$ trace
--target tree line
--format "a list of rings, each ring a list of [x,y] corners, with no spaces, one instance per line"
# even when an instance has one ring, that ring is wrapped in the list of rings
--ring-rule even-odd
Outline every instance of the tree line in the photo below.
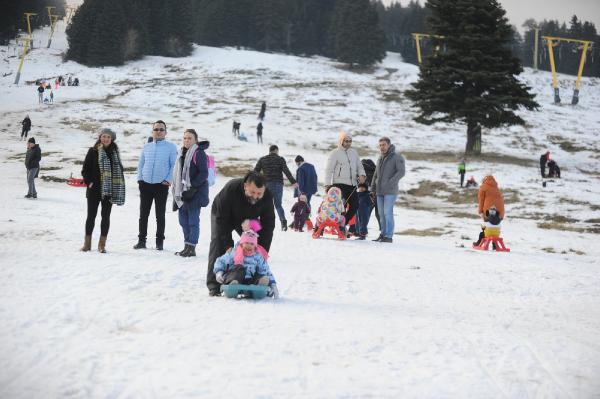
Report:
[[[65,16],[65,0],[19,0],[4,2],[0,14],[0,45],[7,45],[11,39],[17,37],[20,29],[27,33],[27,21],[23,13],[34,13],[38,15],[30,17],[31,30],[45,26],[49,26],[50,22],[47,9],[48,6],[55,7],[52,11],[53,15]]]

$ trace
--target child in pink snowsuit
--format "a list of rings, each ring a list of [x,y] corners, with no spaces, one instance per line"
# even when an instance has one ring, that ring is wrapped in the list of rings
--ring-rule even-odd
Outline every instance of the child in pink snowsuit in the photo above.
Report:
[[[317,218],[317,225],[319,225],[327,220],[337,224],[341,227],[344,227],[345,223],[345,218],[343,214],[345,211],[341,190],[337,187],[330,187],[326,195],[319,208],[319,212]]]
[[[257,234],[262,228],[259,220],[253,219],[251,220],[247,219],[242,222],[241,227],[243,232],[251,231]],[[238,246],[234,255],[235,264],[243,264],[244,255],[241,246]],[[256,252],[259,253],[267,262],[269,255],[265,248],[258,244],[256,246]]]

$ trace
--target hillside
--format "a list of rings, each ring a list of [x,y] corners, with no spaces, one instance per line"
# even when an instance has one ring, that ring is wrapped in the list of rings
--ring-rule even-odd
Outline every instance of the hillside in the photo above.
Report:
[[[19,60],[1,52],[0,81],[3,91],[0,101],[3,140],[0,156],[7,182],[0,195],[0,397],[15,398],[47,397],[308,397],[315,398],[476,397],[596,397],[600,391],[600,347],[596,344],[600,328],[600,249],[595,245],[600,229],[599,139],[600,79],[583,79],[579,106],[553,105],[550,74],[528,70],[521,77],[536,92],[541,111],[523,113],[528,125],[483,132],[483,157],[467,160],[467,175],[480,179],[492,172],[503,190],[508,210],[502,231],[511,253],[480,253],[468,248],[478,232],[475,190],[460,189],[455,169],[466,139],[464,125],[418,126],[403,92],[417,77],[418,70],[392,53],[375,69],[357,74],[326,58],[305,58],[232,49],[196,47],[192,56],[182,59],[148,57],[119,68],[92,69],[60,59],[67,46],[62,25],[50,49],[37,49],[28,56],[19,87],[12,84]],[[218,184],[211,189],[211,199],[229,178],[241,176],[275,142],[294,173],[293,158],[300,153],[322,176],[328,151],[334,147],[341,129],[350,132],[361,155],[376,158],[377,139],[385,134],[407,158],[407,172],[395,211],[396,232],[393,245],[357,241],[313,240],[309,234],[275,231],[270,262],[283,298],[258,302],[208,298],[205,283],[211,208],[203,208],[197,259],[181,259],[172,254],[182,246],[182,236],[175,213],[168,212],[165,251],[135,251],[139,202],[135,172],[139,154],[155,119],[165,119],[169,132],[167,138],[180,145],[183,128],[193,128],[209,141],[219,169]],[[81,162],[101,127],[114,128],[127,172],[127,202],[113,209],[107,255],[80,252],[86,208],[83,190],[67,186],[61,179],[80,175]],[[33,121],[32,133],[44,151],[37,200],[25,200],[24,142],[19,140],[20,122],[27,113]],[[38,105],[33,80],[71,74],[79,78],[81,86],[56,89],[53,105]],[[548,148],[565,177],[542,188],[537,161]],[[263,145],[254,144],[256,119],[262,100],[267,102]],[[251,141],[240,142],[231,135],[232,120],[238,119]],[[574,82],[573,77],[560,76],[563,101],[568,103]],[[286,187],[283,202],[287,213],[293,204],[291,187]],[[376,236],[377,222],[371,219],[371,239]],[[43,29],[34,35],[48,37]]]

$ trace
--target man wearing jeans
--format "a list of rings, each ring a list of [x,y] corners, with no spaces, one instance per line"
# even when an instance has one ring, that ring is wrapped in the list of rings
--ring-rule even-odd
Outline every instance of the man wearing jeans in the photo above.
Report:
[[[283,186],[283,178],[282,174],[285,174],[288,179],[295,189],[299,186],[287,166],[285,159],[278,155],[278,147],[275,145],[271,145],[269,149],[269,155],[263,157],[259,159],[254,169],[255,172],[261,173],[265,176],[267,189],[269,190],[273,197],[274,205],[279,217],[281,224],[282,231],[287,231],[287,223],[284,210],[282,206]]]
[[[173,169],[177,156],[177,149],[175,144],[164,140],[167,132],[165,122],[158,120],[153,125],[152,133],[153,141],[144,145],[138,165],[138,181],[140,193],[140,210],[138,244],[134,245],[134,249],[141,249],[146,248],[148,218],[154,201],[157,227],[156,238],[156,250],[163,250],[166,205],[169,187],[173,178]]]
[[[28,141],[27,146],[27,150],[25,160],[25,164],[27,171],[28,193],[24,198],[37,198],[37,192],[35,186],[34,179],[38,176],[40,165],[39,165],[41,158],[41,150],[38,144],[36,144],[35,140],[32,136]]]
[[[393,211],[395,202],[398,195],[398,182],[405,174],[405,161],[403,156],[395,152],[395,146],[391,144],[389,137],[382,137],[379,141],[380,156],[378,160],[372,182],[370,191],[376,195],[377,205],[379,211],[380,235],[375,241],[390,243],[393,241],[394,227],[394,218]]]

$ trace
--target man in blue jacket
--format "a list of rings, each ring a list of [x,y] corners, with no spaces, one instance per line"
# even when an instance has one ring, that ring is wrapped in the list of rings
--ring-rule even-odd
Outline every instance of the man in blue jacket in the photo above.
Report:
[[[165,122],[158,120],[153,125],[152,133],[153,141],[145,144],[141,154],[138,166],[138,181],[140,193],[140,210],[138,242],[133,249],[146,248],[148,218],[154,200],[157,227],[156,238],[156,250],[163,250],[166,205],[169,188],[173,179],[173,169],[177,156],[177,149],[175,144],[165,140],[167,130]]]
[[[317,184],[318,178],[314,167],[311,163],[306,163],[301,155],[295,157],[295,162],[298,167],[296,174],[296,178],[298,185],[298,189],[294,193],[294,197],[298,197],[299,193],[303,193],[306,195],[309,208],[311,207],[310,201],[313,194],[317,193]]]

